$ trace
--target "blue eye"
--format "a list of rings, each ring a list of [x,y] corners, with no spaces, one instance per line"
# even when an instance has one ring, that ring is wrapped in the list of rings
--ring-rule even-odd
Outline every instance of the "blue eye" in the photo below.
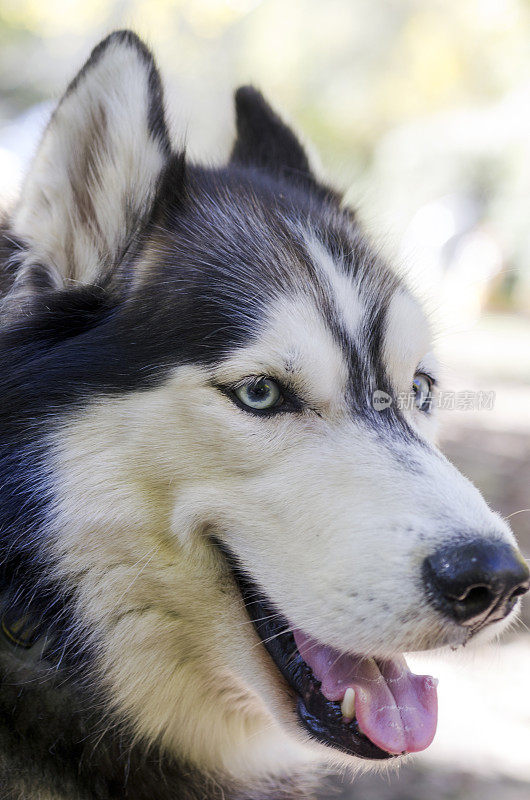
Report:
[[[234,389],[234,393],[238,400],[244,405],[255,410],[266,410],[274,408],[282,404],[283,398],[279,385],[273,379],[266,377],[262,377],[257,379],[252,379]]]
[[[421,411],[429,411],[432,403],[432,390],[433,382],[431,378],[423,373],[417,372],[414,377],[412,387],[415,396],[414,401],[415,406]]]

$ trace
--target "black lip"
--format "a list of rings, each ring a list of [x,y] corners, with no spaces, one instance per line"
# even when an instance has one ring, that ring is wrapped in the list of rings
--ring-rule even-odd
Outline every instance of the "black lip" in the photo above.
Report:
[[[300,655],[287,621],[274,607],[257,585],[242,571],[235,558],[223,544],[219,546],[228,561],[246,607],[247,612],[264,646],[282,675],[297,696],[297,713],[302,724],[316,741],[361,759],[384,760],[399,757],[378,747],[360,731],[357,720],[345,723],[342,716],[340,703],[327,700],[320,691],[321,685]]]

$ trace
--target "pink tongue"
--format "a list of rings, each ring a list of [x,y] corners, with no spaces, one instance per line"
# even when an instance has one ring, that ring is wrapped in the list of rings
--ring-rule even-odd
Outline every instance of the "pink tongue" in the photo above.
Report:
[[[360,729],[375,744],[390,753],[418,752],[430,746],[435,734],[437,721],[437,704],[436,681],[432,677],[415,675],[410,672],[403,656],[388,660],[367,658],[342,654],[329,647],[320,644],[299,630],[294,630],[294,639],[301,655],[321,685],[321,692],[330,701],[342,701],[347,688],[352,687],[355,692],[355,713]]]

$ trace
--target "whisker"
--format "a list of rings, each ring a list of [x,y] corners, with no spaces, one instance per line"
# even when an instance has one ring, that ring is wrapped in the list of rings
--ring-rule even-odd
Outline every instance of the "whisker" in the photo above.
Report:
[[[521,513],[528,512],[530,512],[530,508],[524,508],[519,510],[512,513],[505,517],[505,520],[508,520],[517,515]]]

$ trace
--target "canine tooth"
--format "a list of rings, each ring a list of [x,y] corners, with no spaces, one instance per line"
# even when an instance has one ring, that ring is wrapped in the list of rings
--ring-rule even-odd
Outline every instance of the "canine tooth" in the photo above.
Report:
[[[354,718],[355,714],[355,692],[353,688],[349,687],[346,691],[343,700],[341,704],[341,708],[342,714],[344,718],[350,720]]]

